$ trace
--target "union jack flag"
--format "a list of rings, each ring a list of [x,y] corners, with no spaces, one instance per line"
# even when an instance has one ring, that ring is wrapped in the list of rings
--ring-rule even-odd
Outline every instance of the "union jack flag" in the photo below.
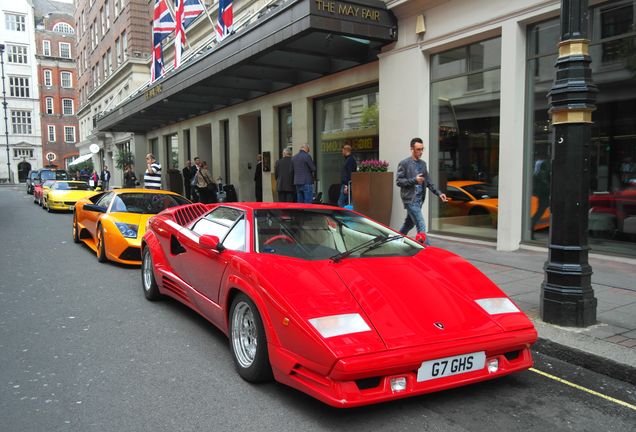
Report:
[[[187,28],[199,15],[205,11],[204,7],[199,0],[183,0],[183,29]],[[178,9],[179,7],[180,0],[175,0],[175,9]]]
[[[218,14],[216,30],[217,35],[217,39],[220,41],[232,33],[233,29],[233,19],[232,0],[219,0]]]
[[[162,41],[169,36],[171,32],[175,29],[175,23],[169,10],[165,0],[155,0],[153,20],[153,44],[151,70],[151,81],[153,82],[163,76],[165,72],[163,61]]]
[[[160,78],[164,75],[165,71],[163,61],[162,46],[160,42],[159,44],[155,45],[152,51],[151,79],[152,83],[153,82]]]
[[[169,36],[171,32],[175,30],[175,22],[166,3],[166,0],[155,0],[153,20],[153,47],[160,43]]]

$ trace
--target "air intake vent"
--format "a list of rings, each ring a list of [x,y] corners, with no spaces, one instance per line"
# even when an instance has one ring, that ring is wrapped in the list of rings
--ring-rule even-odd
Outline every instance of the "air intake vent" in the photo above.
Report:
[[[184,206],[174,211],[174,219],[180,226],[185,226],[195,219],[208,211],[207,207],[203,204],[199,203],[195,203],[190,205]]]

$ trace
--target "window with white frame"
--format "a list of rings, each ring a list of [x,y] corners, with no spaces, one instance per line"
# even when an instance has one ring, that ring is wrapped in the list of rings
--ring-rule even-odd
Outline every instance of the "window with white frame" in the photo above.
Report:
[[[63,71],[60,74],[61,87],[66,88],[71,88],[72,86],[72,76],[71,72]]]
[[[7,59],[8,63],[19,64],[28,64],[28,47],[24,45],[14,45],[6,44],[7,55]]]
[[[73,99],[69,99],[65,98],[66,99],[62,99],[63,116],[64,115],[73,115],[74,113],[74,103]]]
[[[15,134],[25,135],[32,134],[32,125],[31,112],[26,110],[11,110],[12,131]]]
[[[32,149],[14,149],[14,158],[33,158],[33,154],[34,150]]]
[[[123,60],[124,62],[127,58],[127,35],[125,31],[122,34],[121,39],[122,37],[122,50]]]
[[[108,0],[106,0],[104,3],[104,8],[106,24],[106,29],[109,29],[110,27],[110,11],[109,4]]]
[[[46,114],[54,114],[54,101],[52,97],[46,97],[45,102]]]
[[[71,143],[75,142],[75,127],[71,126],[66,126],[64,127],[65,135],[65,142],[67,143]]]
[[[62,22],[55,24],[52,31],[56,32],[68,34],[74,34],[75,32],[74,28],[70,25],[69,24],[64,22]]]
[[[5,27],[7,30],[25,32],[26,30],[26,17],[25,15],[9,13],[5,13]]]
[[[51,45],[50,40],[43,40],[42,50],[44,56],[51,56]]]
[[[119,15],[120,11],[120,1],[118,0],[114,0],[114,16],[116,17]]]
[[[121,47],[120,38],[116,38],[115,42],[116,52],[116,66],[119,66],[121,63]]]
[[[111,73],[113,69],[112,54],[110,47],[107,51],[106,57],[106,61],[108,66],[109,75]]]
[[[100,10],[101,29],[101,34],[102,38],[105,34],[106,32],[106,19],[103,8],[101,9]]]
[[[63,42],[59,42],[59,47],[60,57],[65,58],[71,58],[71,47],[70,43]]]
[[[9,76],[9,80],[10,96],[20,98],[30,98],[30,85],[29,78],[27,77]]]
[[[48,141],[51,142],[55,142],[56,140],[56,129],[55,125],[48,125]]]
[[[44,85],[47,87],[51,87],[52,85],[52,71],[47,69],[48,70],[44,70]]]

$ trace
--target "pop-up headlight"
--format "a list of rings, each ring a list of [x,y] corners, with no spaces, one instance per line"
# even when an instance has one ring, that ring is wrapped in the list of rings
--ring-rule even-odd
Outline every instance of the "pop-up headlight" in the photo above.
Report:
[[[521,311],[507,298],[488,298],[484,299],[479,299],[474,301],[479,305],[487,312],[491,315],[510,313],[516,313]]]
[[[341,335],[361,332],[370,331],[370,328],[361,316],[357,313],[350,314],[345,314],[309,319],[309,321],[324,338],[327,338]]]

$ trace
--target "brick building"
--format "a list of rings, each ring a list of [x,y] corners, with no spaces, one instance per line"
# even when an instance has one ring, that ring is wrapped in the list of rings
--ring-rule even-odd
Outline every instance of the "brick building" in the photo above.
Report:
[[[104,164],[109,166],[113,175],[112,184],[121,184],[122,171],[112,169],[115,165],[114,157],[119,151],[134,150],[135,135],[127,132],[98,132],[95,126],[95,118],[102,112],[119,104],[133,92],[149,80],[149,61],[151,50],[151,19],[154,2],[146,0],[80,0],[75,2],[74,16],[77,30],[77,49],[79,105],[78,114],[80,130],[78,148],[81,154],[88,154],[90,144],[97,144],[100,148],[99,153],[93,157],[94,166],[100,171]]]
[[[70,13],[60,12],[52,12],[43,17],[36,29],[36,55],[38,66],[38,76],[40,95],[41,130],[42,140],[42,166],[51,165],[64,168],[79,154],[76,145],[78,139],[79,127],[77,114],[78,102],[75,28],[73,17]]]

